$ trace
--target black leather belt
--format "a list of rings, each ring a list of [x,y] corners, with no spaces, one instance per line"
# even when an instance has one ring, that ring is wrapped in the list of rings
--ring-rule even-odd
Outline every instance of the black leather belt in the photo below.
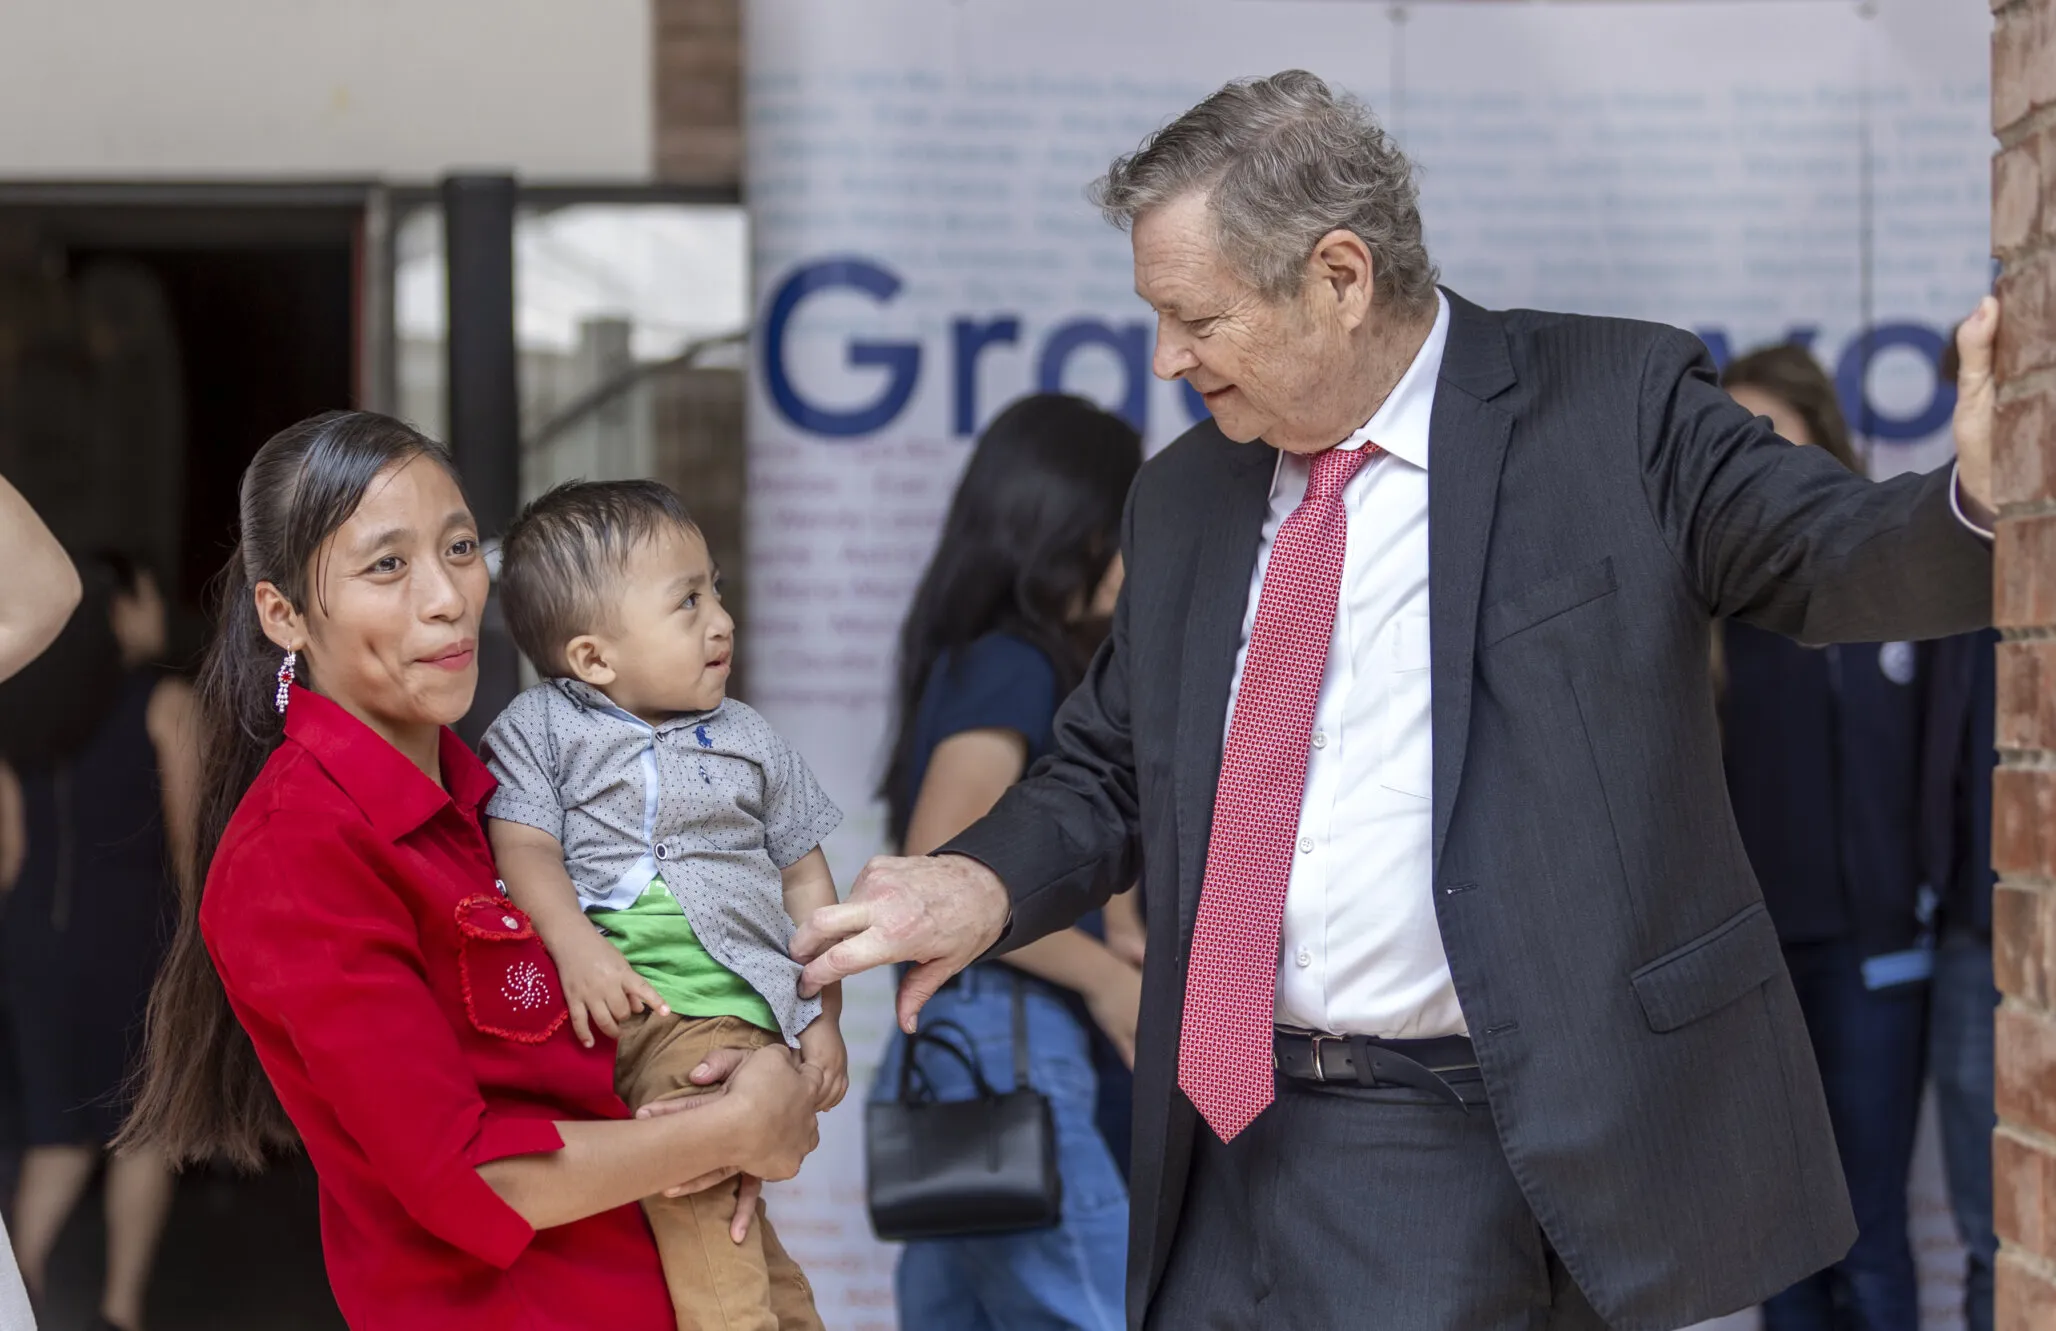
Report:
[[[1483,1102],[1482,1077],[1472,1042],[1464,1035],[1418,1040],[1385,1039],[1363,1036],[1337,1036],[1280,1028],[1274,1032],[1274,1066],[1281,1075],[1299,1081],[1353,1085],[1369,1088],[1410,1088],[1428,1092],[1462,1108]]]

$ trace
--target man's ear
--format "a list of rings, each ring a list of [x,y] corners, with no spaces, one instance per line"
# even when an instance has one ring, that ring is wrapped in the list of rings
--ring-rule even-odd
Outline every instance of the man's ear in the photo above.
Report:
[[[1362,239],[1348,229],[1337,229],[1328,233],[1317,242],[1309,259],[1309,264],[1315,279],[1326,287],[1346,328],[1353,330],[1368,319],[1375,295],[1375,277],[1373,261]]]
[[[599,637],[591,634],[582,634],[572,639],[565,648],[566,663],[574,677],[594,687],[603,688],[616,680],[616,672],[611,663],[609,646]]]
[[[284,651],[303,651],[309,639],[303,615],[271,581],[259,581],[253,589],[253,598],[258,621],[267,638]]]

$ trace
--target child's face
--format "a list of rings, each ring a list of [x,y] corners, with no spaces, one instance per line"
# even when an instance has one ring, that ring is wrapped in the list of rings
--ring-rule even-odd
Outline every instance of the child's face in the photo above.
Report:
[[[602,690],[621,708],[652,722],[683,712],[710,710],[724,700],[734,647],[734,623],[721,604],[712,557],[698,532],[673,529],[640,544],[627,558],[617,600],[605,630],[575,638],[566,652],[577,676]]]

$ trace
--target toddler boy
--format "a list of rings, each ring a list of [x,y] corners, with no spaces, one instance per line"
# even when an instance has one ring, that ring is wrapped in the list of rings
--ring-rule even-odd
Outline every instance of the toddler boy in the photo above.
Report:
[[[707,1092],[690,1075],[712,1050],[789,1043],[824,1074],[823,1110],[847,1090],[847,1056],[838,1027],[840,991],[803,1001],[788,947],[797,919],[837,899],[820,842],[841,818],[802,760],[751,708],[725,696],[735,637],[706,543],[675,493],[653,481],[561,484],[528,506],[504,539],[500,585],[509,631],[547,681],[520,694],[486,734],[487,760],[500,785],[487,806],[491,843],[510,897],[528,914],[559,968],[576,1036],[590,1046],[594,1028],[618,1040],[616,1087],[629,1108]],[[694,1195],[645,1201],[681,1330],[821,1327],[806,1280],[758,1211],[744,1238],[734,1238],[739,1180]]]

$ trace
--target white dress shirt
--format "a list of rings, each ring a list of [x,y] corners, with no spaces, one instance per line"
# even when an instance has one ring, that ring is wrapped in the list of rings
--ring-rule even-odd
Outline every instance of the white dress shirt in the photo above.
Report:
[[[1301,818],[1285,904],[1276,1009],[1279,1023],[1343,1034],[1422,1038],[1467,1032],[1437,927],[1432,898],[1428,490],[1430,419],[1451,318],[1447,301],[1438,293],[1437,321],[1409,368],[1373,418],[1339,447],[1354,450],[1374,441],[1386,453],[1360,470],[1345,489],[1347,545],[1334,632],[1315,715]],[[1272,545],[1283,522],[1304,497],[1310,471],[1308,458],[1280,452],[1248,597],[1228,709],[1231,719]]]

